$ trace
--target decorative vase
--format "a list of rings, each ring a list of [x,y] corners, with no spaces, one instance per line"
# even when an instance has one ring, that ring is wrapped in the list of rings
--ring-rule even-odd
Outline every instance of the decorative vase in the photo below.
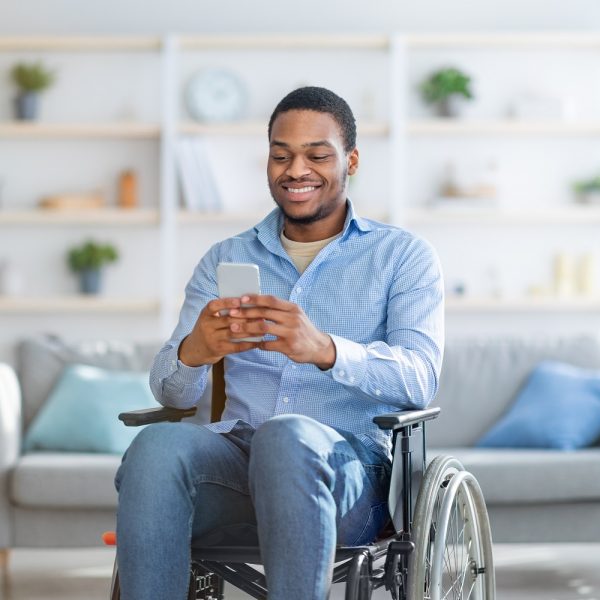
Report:
[[[22,92],[17,97],[15,102],[17,118],[20,120],[35,120],[38,112],[38,94],[34,92]]]
[[[99,293],[101,288],[101,269],[85,269],[80,272],[80,289],[81,293],[91,295]]]

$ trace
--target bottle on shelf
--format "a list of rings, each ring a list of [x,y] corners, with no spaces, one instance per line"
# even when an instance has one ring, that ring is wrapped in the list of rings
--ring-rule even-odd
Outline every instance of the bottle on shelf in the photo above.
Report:
[[[138,191],[137,174],[132,170],[124,170],[119,177],[119,194],[118,203],[120,207],[128,209],[135,208],[138,206]]]

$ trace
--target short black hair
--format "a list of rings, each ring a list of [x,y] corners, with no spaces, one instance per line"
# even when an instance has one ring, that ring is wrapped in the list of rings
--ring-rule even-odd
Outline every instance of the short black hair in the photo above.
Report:
[[[313,86],[306,86],[295,90],[286,95],[275,108],[270,118],[268,126],[268,136],[270,141],[273,123],[279,114],[292,110],[310,110],[330,114],[336,121],[340,127],[343,138],[345,151],[349,152],[356,147],[356,122],[351,109],[345,100],[333,92],[325,88]]]

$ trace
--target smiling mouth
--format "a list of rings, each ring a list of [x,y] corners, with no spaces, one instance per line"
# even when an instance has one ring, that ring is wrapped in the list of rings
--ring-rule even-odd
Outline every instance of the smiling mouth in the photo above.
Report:
[[[315,186],[305,186],[307,187],[297,188],[293,188],[289,187],[284,189],[289,192],[293,194],[298,194],[311,192],[317,189],[317,187]]]

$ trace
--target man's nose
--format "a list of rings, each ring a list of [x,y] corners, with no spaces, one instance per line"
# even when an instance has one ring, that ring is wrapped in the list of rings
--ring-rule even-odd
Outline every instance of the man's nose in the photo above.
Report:
[[[286,171],[286,173],[290,178],[298,179],[309,174],[310,174],[311,170],[309,166],[301,155],[293,158],[290,162]]]

